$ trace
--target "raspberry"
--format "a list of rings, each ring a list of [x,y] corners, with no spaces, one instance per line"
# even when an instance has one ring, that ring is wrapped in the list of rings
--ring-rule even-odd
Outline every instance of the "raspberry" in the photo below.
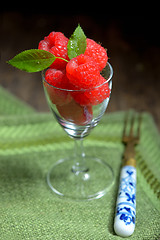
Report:
[[[56,88],[66,89],[67,89],[68,85],[68,79],[65,73],[65,71],[53,69],[51,69],[51,68],[47,70],[45,74],[45,81],[46,79],[47,83],[45,82],[44,81],[44,85],[48,93],[50,99],[53,104],[62,105],[66,104],[71,101],[71,97],[68,91],[57,89]],[[50,84],[47,84],[48,82]],[[49,85],[53,85],[51,86]]]
[[[68,84],[68,80],[69,82],[68,78],[67,78],[64,70],[58,70],[50,68],[48,69],[47,70],[45,74],[45,80],[51,85],[58,88],[66,89]]]
[[[96,86],[99,80],[100,74],[97,64],[93,61],[93,59],[88,56],[82,54],[72,59],[67,63],[66,69],[66,73],[69,80],[72,85],[79,89],[87,89]]]
[[[92,107],[90,106],[85,106],[83,107],[78,104],[73,100],[67,104],[62,106],[57,106],[57,109],[60,115],[66,120],[75,123],[73,124],[82,125],[88,124],[91,121],[93,116],[92,113]]]
[[[98,86],[96,87],[92,90],[80,91],[76,92],[72,92],[72,96],[76,102],[80,104],[82,106],[89,106],[96,105],[101,103],[107,98],[111,95],[110,94],[111,91],[109,87],[108,82],[105,83],[106,80],[100,75],[99,85],[103,84],[102,86]]]
[[[65,59],[68,60],[69,60],[68,56],[67,51],[68,38],[65,37],[63,33],[59,32],[51,32],[48,36],[43,39],[45,40],[41,40],[39,43],[38,49],[40,49],[48,51],[55,55],[56,57],[60,57]],[[64,69],[67,63],[66,61],[60,59],[56,59],[52,64],[50,67],[58,69]]]
[[[104,67],[105,67],[108,60],[108,57],[106,51],[102,46],[98,44],[93,40],[87,38],[87,45],[86,50],[84,54],[93,58],[98,65],[99,67],[100,72]]]

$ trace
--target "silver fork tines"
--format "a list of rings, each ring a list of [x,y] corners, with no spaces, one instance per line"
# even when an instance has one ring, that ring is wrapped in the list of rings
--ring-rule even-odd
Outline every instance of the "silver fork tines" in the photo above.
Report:
[[[122,137],[122,141],[125,145],[126,147],[124,153],[124,165],[131,165],[135,166],[136,164],[136,160],[134,159],[135,153],[135,144],[136,146],[139,142],[140,138],[140,129],[142,117],[140,113],[138,116],[138,125],[136,130],[134,132],[134,128],[136,117],[135,113],[134,115],[133,113],[131,119],[129,119],[129,114],[127,114],[125,118],[124,125],[123,133]],[[129,130],[128,128],[129,125]],[[127,131],[128,130],[130,131]]]
[[[140,139],[140,128],[141,124],[142,116],[140,113],[138,116],[138,125],[135,133],[134,130],[134,126],[136,118],[135,114],[134,113],[132,117],[130,121],[129,119],[129,114],[126,114],[125,120],[124,122],[124,126],[122,138],[122,142],[125,144],[129,143],[127,142],[133,142],[134,140],[135,144],[138,144]],[[127,132],[128,124],[129,126],[130,124],[130,129],[128,134]]]

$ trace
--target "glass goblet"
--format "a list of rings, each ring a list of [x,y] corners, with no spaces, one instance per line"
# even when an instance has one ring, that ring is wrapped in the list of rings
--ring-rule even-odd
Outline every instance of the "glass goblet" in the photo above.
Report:
[[[108,63],[101,73],[106,80],[103,84],[90,89],[72,90],[57,88],[49,84],[45,79],[45,71],[42,72],[42,79],[46,98],[51,111],[60,125],[71,138],[74,139],[74,145],[73,154],[70,156],[66,156],[61,159],[57,159],[57,162],[52,166],[47,175],[47,181],[49,186],[52,190],[54,192],[60,196],[65,198],[77,200],[89,200],[102,197],[110,188],[113,182],[113,172],[110,166],[105,162],[98,158],[86,155],[83,146],[83,140],[98,123],[105,112],[109,101],[112,85],[112,80],[113,70],[110,64]]]

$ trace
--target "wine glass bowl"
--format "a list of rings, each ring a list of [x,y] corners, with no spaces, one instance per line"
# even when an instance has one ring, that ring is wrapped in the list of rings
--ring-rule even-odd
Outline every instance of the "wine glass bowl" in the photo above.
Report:
[[[101,73],[106,80],[105,82],[93,88],[87,89],[64,89],[55,87],[49,84],[45,79],[45,71],[42,72],[42,77],[45,94],[48,104],[57,121],[69,136],[75,140],[75,144],[73,154],[72,156],[68,156],[58,160],[51,168],[47,176],[47,181],[50,188],[57,194],[70,199],[83,200],[87,200],[99,198],[105,194],[113,183],[113,171],[109,165],[98,158],[85,155],[83,147],[83,138],[89,135],[90,131],[97,125],[105,112],[109,102],[112,86],[112,79],[113,71],[111,65],[108,63]]]

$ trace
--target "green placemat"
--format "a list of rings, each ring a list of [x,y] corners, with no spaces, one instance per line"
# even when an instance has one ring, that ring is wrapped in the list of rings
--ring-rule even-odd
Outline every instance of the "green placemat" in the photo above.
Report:
[[[32,113],[34,112],[33,108],[28,105],[25,103],[21,101],[11,94],[6,90],[2,87],[0,85],[0,116],[17,114],[21,114],[20,115],[28,113]]]
[[[121,142],[121,136],[124,122],[125,112],[114,113],[105,115],[99,124],[84,141],[84,145],[88,154],[98,156],[111,165],[114,170],[115,178],[115,182],[109,193],[100,199],[87,202],[75,202],[61,199],[54,195],[48,187],[46,181],[46,175],[48,170],[53,163],[65,155],[72,152],[73,143],[56,122],[51,114],[39,113],[32,113],[21,116],[14,109],[14,113],[0,117],[0,222],[1,226],[0,235],[0,239],[6,240],[9,239],[19,240],[26,239],[30,239],[82,240],[94,240],[113,239],[117,240],[122,238],[114,234],[113,227],[113,223],[119,176],[122,155],[124,148]],[[144,240],[157,240],[160,236],[160,203],[159,199],[160,181],[159,167],[160,163],[160,138],[151,116],[144,112],[141,131],[141,142],[137,149],[137,209],[136,228],[134,233],[129,239]]]

